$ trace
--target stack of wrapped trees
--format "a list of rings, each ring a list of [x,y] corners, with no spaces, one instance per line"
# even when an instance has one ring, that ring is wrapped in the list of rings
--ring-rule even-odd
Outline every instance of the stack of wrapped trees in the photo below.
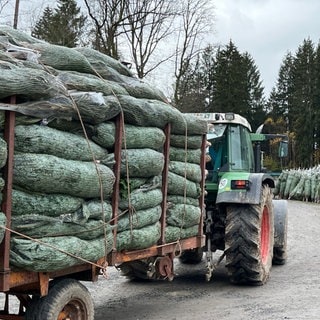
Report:
[[[276,186],[274,190],[274,194],[280,198],[285,199],[290,199],[304,201],[309,201],[313,202],[320,203],[320,165],[312,168],[306,169],[298,169],[284,170],[280,175],[277,181]]]
[[[202,135],[206,132],[206,123],[190,116],[182,114],[168,103],[162,93],[139,80],[120,62],[89,48],[67,48],[49,44],[5,26],[0,28],[0,129],[4,131],[5,109],[16,113],[11,227],[12,231],[10,261],[11,267],[34,271],[53,271],[83,263],[83,259],[93,262],[108,254],[112,250],[131,250],[147,248],[158,243],[161,235],[160,219],[163,207],[167,207],[165,241],[170,242],[196,235],[201,215],[199,204],[201,172],[200,165]],[[116,146],[121,144],[120,184],[120,199],[117,208],[113,208],[112,199],[116,178],[114,171]],[[164,144],[166,139],[170,139],[170,156],[167,197],[163,196],[162,187],[164,163]],[[2,169],[7,159],[7,144],[0,138],[1,157],[0,163]],[[123,141],[117,141],[119,129],[119,114],[123,122]],[[5,215],[0,213],[0,225],[4,226],[6,222]],[[166,137],[165,128],[170,123],[171,137]],[[2,191],[5,182],[2,178],[0,185]],[[0,241],[4,229],[0,228]],[[10,99],[13,95],[15,99],[14,105]],[[163,206],[163,199],[167,199],[167,203]]]

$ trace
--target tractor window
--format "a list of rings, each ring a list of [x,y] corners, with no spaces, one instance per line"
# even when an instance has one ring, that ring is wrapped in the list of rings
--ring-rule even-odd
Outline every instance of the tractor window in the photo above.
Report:
[[[239,125],[235,125],[230,127],[230,169],[232,170],[252,172],[254,169],[254,161],[252,144],[250,138],[249,131],[244,127]]]
[[[209,160],[207,163],[206,167],[209,172],[208,180],[214,181],[216,182],[218,178],[217,174],[224,165],[228,162],[227,151],[227,147],[228,143],[226,134],[225,136],[224,134],[226,130],[227,125],[223,124],[224,125],[220,124],[213,127],[211,131],[207,134],[207,138],[211,145],[208,149]]]

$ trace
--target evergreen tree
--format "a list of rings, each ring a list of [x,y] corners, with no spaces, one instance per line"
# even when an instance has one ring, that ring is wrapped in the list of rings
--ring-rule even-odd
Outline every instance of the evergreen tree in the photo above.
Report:
[[[49,38],[50,40],[50,36],[55,33],[56,26],[54,24],[54,12],[52,8],[48,7],[46,7],[42,16],[38,21],[32,31],[32,36],[36,37],[36,38],[48,41]]]
[[[74,47],[79,44],[85,24],[86,18],[83,14],[80,14],[80,10],[75,0],[58,0],[58,6],[54,10],[49,7],[46,8],[43,15],[36,24],[31,34],[36,38],[44,40],[50,43],[70,47]]]
[[[276,121],[280,120],[280,121],[284,120],[287,126],[286,131],[292,131],[292,117],[291,113],[292,107],[293,80],[293,60],[294,58],[289,51],[284,58],[280,67],[276,87],[272,89],[268,102],[269,115]]]
[[[263,89],[262,83],[260,79],[260,73],[257,67],[254,62],[253,58],[247,53],[243,53],[243,61],[246,78],[246,85],[247,99],[246,104],[249,106],[248,113],[244,115],[252,125],[253,129],[255,129],[261,124],[265,121],[266,115],[265,106],[265,102],[263,93],[264,87]]]
[[[260,79],[260,74],[252,58],[248,53],[242,54],[238,51],[237,47],[230,41],[226,48],[217,52],[213,78],[213,97],[211,105],[209,107],[210,112],[234,112],[239,114],[248,119],[251,124],[253,129],[257,128],[264,120],[265,116],[264,105],[263,88]]]
[[[191,63],[184,74],[180,79],[180,83],[177,97],[179,97],[178,101],[176,101],[176,107],[183,112],[208,112],[207,108],[212,100],[212,77],[214,66],[214,48],[210,45],[205,48],[203,52],[197,55],[195,62]]]
[[[296,56],[294,60],[293,75],[292,111],[293,129],[295,133],[297,142],[295,148],[296,163],[300,166],[305,167],[310,167],[314,165],[314,161],[313,157],[316,146],[314,137],[315,135],[315,99],[315,52],[314,45],[310,39],[306,39],[298,49]]]

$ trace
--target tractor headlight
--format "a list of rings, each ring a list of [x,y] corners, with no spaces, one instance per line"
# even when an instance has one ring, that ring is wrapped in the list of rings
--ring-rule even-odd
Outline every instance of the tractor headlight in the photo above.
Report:
[[[225,116],[225,120],[231,121],[235,119],[235,117],[234,113],[226,113]]]

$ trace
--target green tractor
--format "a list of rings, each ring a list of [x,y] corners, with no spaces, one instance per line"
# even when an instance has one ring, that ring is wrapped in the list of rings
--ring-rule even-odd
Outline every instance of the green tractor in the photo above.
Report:
[[[238,284],[262,285],[266,282],[269,276],[272,264],[284,264],[287,256],[287,202],[283,200],[274,200],[272,190],[275,186],[275,182],[272,176],[263,171],[260,142],[271,138],[278,137],[282,138],[282,157],[284,153],[287,137],[283,135],[271,135],[251,132],[251,127],[247,120],[239,115],[232,113],[202,113],[193,115],[206,120],[208,124],[207,143],[208,143],[206,165],[207,170],[205,203],[206,207],[206,217],[204,226],[206,237],[206,247],[204,248],[207,264],[206,278],[209,281],[216,266],[225,256],[227,271],[231,282]],[[195,250],[183,253],[180,260],[189,263],[199,262],[202,258],[202,251],[196,248]],[[219,250],[223,252],[217,263],[213,264],[213,253]]]

